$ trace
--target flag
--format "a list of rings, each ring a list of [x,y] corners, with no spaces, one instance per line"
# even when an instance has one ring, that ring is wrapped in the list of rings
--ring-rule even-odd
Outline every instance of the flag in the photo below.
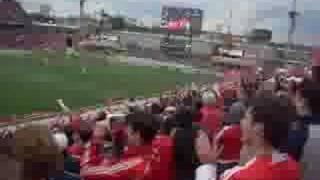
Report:
[[[65,105],[62,99],[57,99],[59,100],[56,100],[59,106],[63,111],[63,112],[68,113],[71,111],[70,108]]]

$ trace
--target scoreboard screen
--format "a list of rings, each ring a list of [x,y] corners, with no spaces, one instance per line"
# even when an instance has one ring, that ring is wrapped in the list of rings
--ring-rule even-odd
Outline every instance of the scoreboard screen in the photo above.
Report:
[[[183,34],[200,34],[201,32],[202,26],[203,12],[201,9],[191,8],[186,8],[167,6],[163,6],[162,8],[161,21],[161,28],[165,29],[170,32],[174,33]]]

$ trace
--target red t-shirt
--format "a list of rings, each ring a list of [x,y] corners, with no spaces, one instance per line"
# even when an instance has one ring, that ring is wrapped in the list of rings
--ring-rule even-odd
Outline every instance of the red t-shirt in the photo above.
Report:
[[[80,160],[80,159],[83,154],[85,149],[82,145],[75,143],[73,144],[69,147],[67,148],[67,152],[72,156],[77,159]]]
[[[97,166],[104,161],[104,156],[101,145],[97,145],[90,143],[89,143],[85,149],[81,157],[80,161],[80,165],[81,167],[90,166]]]
[[[91,167],[84,169],[81,170],[81,177],[85,180],[129,180],[133,178],[133,179],[140,180],[144,179],[145,171],[146,168],[148,164],[147,163],[141,156],[137,156],[137,157],[128,158],[110,166],[101,166]]]
[[[81,175],[84,180],[128,180],[132,179],[139,180],[145,179],[146,173],[149,167],[152,154],[152,145],[147,145],[143,146],[136,147],[130,146],[126,151],[124,156],[120,162],[110,165],[90,166],[81,170]]]
[[[204,106],[203,108],[202,106],[201,113],[202,117],[201,118],[200,125],[208,129],[211,136],[215,134],[220,130],[222,122],[223,117],[223,113],[221,109],[217,107],[213,106]]]
[[[223,150],[219,160],[220,160],[221,163],[238,162],[240,158],[240,153],[242,145],[241,138],[241,130],[240,125],[236,124],[236,125],[225,126],[217,135],[216,137],[218,141],[219,145],[223,145]]]
[[[153,142],[153,157],[150,164],[150,171],[148,172],[151,180],[164,180],[164,179],[168,180],[172,180],[174,176],[174,160],[173,153],[174,143],[171,137],[166,135],[157,135]]]
[[[273,153],[273,155],[264,155],[258,156],[247,163],[245,166],[239,167],[238,166],[226,171],[221,178],[223,180],[301,180],[299,164],[296,161],[292,159],[286,154],[277,153]]]

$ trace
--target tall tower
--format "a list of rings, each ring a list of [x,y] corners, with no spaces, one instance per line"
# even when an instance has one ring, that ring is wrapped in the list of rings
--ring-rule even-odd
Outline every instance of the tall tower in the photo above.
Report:
[[[292,48],[293,43],[293,39],[296,28],[296,18],[299,14],[296,9],[296,0],[293,0],[292,5],[292,10],[288,12],[289,18],[290,23],[289,21],[288,39],[288,51],[291,47]]]
[[[232,20],[233,16],[232,13],[233,15],[232,10],[231,8],[229,12],[229,18],[228,16],[229,20],[227,29],[228,33],[227,31],[228,34],[232,34]]]
[[[85,30],[86,26],[84,22],[84,15],[85,15],[84,11],[84,7],[85,3],[87,0],[80,0],[80,31],[81,37],[84,37],[86,29]]]
[[[232,42],[232,10],[231,8],[228,12],[227,28],[227,32],[224,36],[224,46],[229,49],[232,49],[232,45],[233,47]]]

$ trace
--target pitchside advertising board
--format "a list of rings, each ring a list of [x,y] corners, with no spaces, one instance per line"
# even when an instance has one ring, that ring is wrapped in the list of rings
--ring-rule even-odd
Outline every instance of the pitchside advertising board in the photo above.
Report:
[[[195,34],[199,34],[201,33],[202,25],[203,12],[201,9],[191,8],[187,8],[168,6],[163,6],[162,9],[161,24],[161,28],[166,29],[168,32],[180,34],[188,34],[190,33]]]

